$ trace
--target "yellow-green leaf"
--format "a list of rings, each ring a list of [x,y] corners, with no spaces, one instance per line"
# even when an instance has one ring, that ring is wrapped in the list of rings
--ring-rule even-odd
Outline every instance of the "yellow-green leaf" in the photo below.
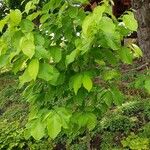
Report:
[[[38,76],[39,66],[39,60],[37,59],[32,59],[30,63],[29,64],[27,69],[29,74],[33,80],[36,80],[37,74]]]
[[[88,90],[88,92],[90,92],[92,88],[93,84],[93,83],[89,75],[85,73],[83,76],[82,80],[84,88]]]

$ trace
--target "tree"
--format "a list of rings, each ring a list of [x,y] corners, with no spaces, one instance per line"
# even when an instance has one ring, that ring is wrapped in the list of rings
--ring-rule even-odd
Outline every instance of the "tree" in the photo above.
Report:
[[[118,86],[121,74],[117,66],[122,62],[127,64],[131,64],[134,58],[143,56],[137,45],[130,43],[127,45],[121,45],[123,38],[137,30],[137,23],[132,12],[128,12],[120,18],[119,22],[112,13],[112,8],[108,0],[104,0],[101,4],[94,8],[92,12],[85,12],[82,6],[89,3],[87,0],[74,0],[70,1],[66,0],[62,1],[58,0],[50,0],[39,7],[39,1],[35,0],[31,0],[25,5],[25,9],[22,11],[18,9],[12,10],[0,22],[0,29],[3,33],[0,39],[0,68],[5,67],[10,67],[13,72],[19,76],[19,87],[24,89],[23,95],[30,104],[30,108],[29,121],[27,125],[26,135],[27,139],[31,136],[38,140],[47,135],[52,139],[56,138],[58,134],[66,136],[71,140],[80,134],[87,133],[87,134],[96,127],[97,122],[106,111],[113,105],[121,105],[123,100],[123,95]],[[38,19],[38,24],[34,22]],[[96,83],[100,80],[100,84]],[[4,26],[7,29],[4,31]]]
[[[146,61],[150,62],[150,1],[148,0],[132,0],[132,8],[136,10],[135,15],[137,19],[139,26],[137,34],[138,32],[138,42],[140,46],[143,51]]]

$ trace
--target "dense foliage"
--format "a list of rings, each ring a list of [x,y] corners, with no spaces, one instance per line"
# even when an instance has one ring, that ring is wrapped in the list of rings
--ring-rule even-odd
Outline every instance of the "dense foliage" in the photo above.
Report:
[[[134,98],[127,98],[128,102],[123,103],[123,105],[115,108],[109,111],[101,118],[96,127],[91,133],[91,138],[90,145],[91,149],[95,149],[100,150],[98,149],[106,150],[110,149],[114,150],[133,149],[148,149],[150,142],[149,140],[150,136],[150,123],[149,125],[150,117],[150,105],[149,98],[146,99],[135,96]],[[35,141],[32,137],[26,140],[24,136],[25,125],[27,121],[28,107],[27,103],[22,98],[20,94],[21,92],[20,90],[16,90],[14,79],[16,80],[13,75],[7,74],[0,76],[0,83],[2,86],[0,90],[0,149],[5,150],[5,149],[16,150],[30,149],[33,150],[49,150],[54,149],[56,150],[69,148],[72,150],[87,150],[87,139],[85,133],[77,137],[71,143],[67,144],[68,140],[67,138],[61,136],[52,142],[45,137],[38,141]]]
[[[25,5],[25,9],[21,13],[20,9],[10,10],[7,16],[0,21],[0,30],[3,34],[0,39],[0,67],[8,67],[16,74],[20,75],[19,80],[20,81],[19,88],[24,89],[23,95],[30,104],[30,109],[29,120],[26,129],[25,137],[28,139],[32,136],[37,140],[48,136],[50,140],[59,137],[68,137],[68,144],[79,135],[86,134],[90,139],[90,133],[95,127],[102,116],[111,106],[122,104],[123,99],[123,95],[119,89],[118,84],[121,74],[118,66],[122,62],[127,64],[131,64],[134,58],[142,56],[141,51],[138,46],[132,43],[122,44],[123,38],[131,34],[132,32],[137,30],[137,24],[131,11],[127,12],[117,20],[113,15],[111,6],[107,0],[105,0],[91,12],[84,12],[83,5],[89,2],[86,0],[75,0],[69,1],[51,0],[42,4],[42,8],[38,6],[39,0],[31,0]]]

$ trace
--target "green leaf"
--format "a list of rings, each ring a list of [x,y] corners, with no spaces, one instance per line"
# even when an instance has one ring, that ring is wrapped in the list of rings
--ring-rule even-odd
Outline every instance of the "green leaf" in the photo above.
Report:
[[[20,43],[20,47],[23,53],[31,59],[35,53],[35,47],[34,42],[24,37],[22,39],[21,37]]]
[[[29,74],[33,80],[36,80],[37,74],[38,76],[39,66],[39,60],[37,59],[32,59],[28,66],[27,70]]]
[[[51,65],[46,63],[42,63],[41,65],[40,63],[40,69],[39,70],[38,77],[46,81],[48,81],[52,84],[55,84],[59,76],[59,73],[57,69]]]
[[[54,62],[58,63],[61,59],[62,57],[62,52],[60,48],[56,47],[51,47],[49,51],[50,51],[52,58],[53,56]]]
[[[97,121],[97,120],[96,116],[92,113],[88,112],[84,113],[81,113],[77,114],[77,119],[76,117],[79,126],[80,128],[83,127],[87,127],[89,130],[90,131],[94,129],[96,125]]]
[[[23,19],[20,24],[21,30],[24,32],[30,32],[34,29],[34,25],[33,22],[27,19]]]
[[[18,87],[22,87],[26,82],[30,82],[32,79],[27,70],[28,69],[26,69],[23,74],[23,75],[19,77],[20,82],[20,86]]]
[[[82,83],[82,79],[83,75],[82,74],[78,74],[76,75],[72,78],[73,82],[73,88],[76,95],[77,95],[78,90],[81,88]]]
[[[66,62],[65,60],[66,66],[67,66],[74,61],[77,55],[77,50],[75,50],[71,52],[71,54],[66,56]]]
[[[42,17],[40,19],[40,23],[42,24],[46,22],[50,17],[50,14],[46,14],[42,15]]]
[[[142,51],[141,50],[136,44],[132,44],[131,47],[131,49],[134,51],[134,55],[139,58],[140,57],[144,56],[143,55]]]
[[[98,5],[100,6],[95,7],[93,11],[93,16],[94,20],[98,26],[102,18],[104,11],[105,13],[106,7],[105,5],[100,5],[102,6]]]
[[[36,11],[38,12],[35,12],[31,14],[28,16],[27,15],[27,19],[31,21],[35,19],[40,15],[41,11]]]
[[[95,127],[97,123],[97,117],[94,115],[96,114],[90,113],[88,115],[87,113],[88,120],[87,125],[87,129],[88,127],[89,131],[92,131]]]
[[[26,4],[25,8],[25,12],[28,14],[30,10],[34,10],[36,7],[33,2],[34,1],[30,1]]]
[[[39,140],[44,137],[46,133],[45,132],[45,125],[38,119],[33,121],[35,122],[32,124],[31,131],[31,135],[35,138],[33,139]]]
[[[121,94],[121,90],[120,92],[119,89],[115,87],[113,87],[110,89],[113,97],[114,104],[118,106],[118,105],[122,105],[123,101],[124,98],[122,92]]]
[[[92,88],[93,84],[91,79],[89,75],[86,73],[84,73],[82,80],[82,81],[84,88],[88,90],[88,92],[90,92]]]
[[[108,90],[107,90],[102,97],[103,101],[105,102],[108,107],[112,107],[111,106],[113,102],[113,97],[112,93]]]
[[[76,7],[70,7],[68,11],[70,17],[73,18],[77,17],[78,13],[78,8]]]
[[[93,31],[92,27],[94,24],[94,20],[92,14],[91,14],[87,16],[86,16],[82,24],[82,32],[85,37],[88,37],[93,35]]]
[[[70,118],[72,114],[66,109],[62,107],[60,107],[56,109],[57,112],[61,118],[62,127],[66,129],[67,129],[70,121]]]
[[[119,50],[119,54],[120,58],[122,61],[123,62],[127,64],[131,64],[133,59],[133,56],[131,50],[129,48],[123,47],[123,48]]]
[[[4,67],[8,62],[9,56],[10,55],[1,55],[0,58],[0,68]]]
[[[110,33],[114,33],[115,31],[115,25],[112,20],[111,18],[105,16],[103,17],[102,18],[99,25],[99,29],[103,31],[103,32]]]
[[[34,34],[34,39],[35,45],[38,45],[43,46],[45,44],[45,40],[43,36],[41,34],[37,33]]]
[[[9,14],[10,21],[12,25],[17,25],[21,22],[22,16],[22,14],[20,10],[16,9],[17,10],[11,10],[10,12],[10,16]]]
[[[135,18],[134,19],[134,15],[133,12],[128,12],[128,14],[123,15],[123,19],[122,17],[124,24],[125,22],[125,26],[129,29],[133,31],[137,31],[138,25],[138,24]]]
[[[59,7],[59,6],[61,2],[60,0],[52,0],[50,1],[44,5],[42,10],[43,14],[46,13],[50,12],[48,11],[51,10],[52,11],[58,7]]]
[[[20,57],[15,61],[13,62],[13,66],[12,70],[14,73],[15,74],[22,69],[24,62],[25,64],[26,59],[24,57]]]
[[[62,124],[60,116],[56,113],[53,113],[53,115],[51,115],[47,118],[46,122],[47,120],[47,125],[48,135],[51,137],[49,138],[55,139],[60,132],[61,130]]]
[[[50,52],[46,50],[43,46],[36,46],[35,53],[35,57],[39,59],[43,58],[46,59],[50,59],[51,57],[51,56]]]

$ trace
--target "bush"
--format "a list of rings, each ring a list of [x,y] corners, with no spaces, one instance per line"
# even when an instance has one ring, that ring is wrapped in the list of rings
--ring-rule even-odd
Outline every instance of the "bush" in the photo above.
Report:
[[[123,115],[130,116],[132,116],[138,114],[139,112],[143,112],[144,107],[143,102],[139,101],[132,101],[128,102],[122,105],[124,106],[120,107],[120,109]]]
[[[121,132],[126,132],[130,130],[134,125],[134,122],[129,118],[125,116],[119,115],[117,116],[116,116],[110,120],[110,121],[107,128],[109,131],[114,132],[120,131]]]
[[[122,144],[124,148],[129,148],[133,150],[149,150],[150,144],[150,140],[148,138],[137,136],[139,135],[132,134],[130,135],[126,138],[127,139],[122,140]]]

